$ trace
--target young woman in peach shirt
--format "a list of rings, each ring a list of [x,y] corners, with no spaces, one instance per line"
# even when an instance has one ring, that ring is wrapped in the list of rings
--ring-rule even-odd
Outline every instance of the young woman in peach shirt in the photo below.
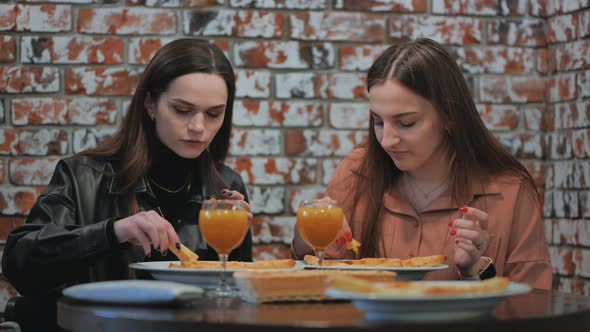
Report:
[[[503,147],[483,124],[459,67],[441,45],[429,39],[401,42],[387,49],[370,68],[367,81],[370,103],[369,141],[341,161],[328,186],[327,195],[340,202],[346,214],[341,235],[358,239],[361,243],[359,257],[392,257],[403,258],[441,254],[447,255],[449,269],[429,273],[426,279],[472,279],[490,275],[491,266],[495,267],[496,274],[540,288],[551,289],[552,272],[544,230],[539,199],[534,181],[528,171]],[[336,241],[326,251],[327,256],[333,258],[353,258],[353,252],[345,248],[342,241]],[[292,249],[294,256],[312,253],[310,249],[296,233]]]

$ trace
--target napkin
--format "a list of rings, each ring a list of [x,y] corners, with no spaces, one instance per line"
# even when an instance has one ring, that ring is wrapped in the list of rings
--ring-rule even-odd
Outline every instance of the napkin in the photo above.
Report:
[[[120,281],[107,281],[83,284],[72,286],[63,290],[63,295],[70,298],[83,301],[106,303],[137,304],[159,304],[172,303],[186,301],[201,297],[204,291],[199,287],[166,281],[148,280],[122,280]]]

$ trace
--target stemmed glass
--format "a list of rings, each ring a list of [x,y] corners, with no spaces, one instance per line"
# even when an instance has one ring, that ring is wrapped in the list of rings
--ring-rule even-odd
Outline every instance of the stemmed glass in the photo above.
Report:
[[[297,212],[297,229],[303,240],[312,247],[318,260],[318,264],[322,269],[325,250],[336,238],[342,226],[343,212],[337,201],[324,198],[301,202]]]
[[[228,297],[237,296],[237,292],[231,289],[227,283],[226,278],[226,265],[230,252],[241,244],[248,230],[248,212],[245,206],[242,202],[233,200],[219,200],[211,199],[203,202],[199,215],[199,228],[205,240],[218,254],[222,269],[219,287],[208,295],[219,297]]]

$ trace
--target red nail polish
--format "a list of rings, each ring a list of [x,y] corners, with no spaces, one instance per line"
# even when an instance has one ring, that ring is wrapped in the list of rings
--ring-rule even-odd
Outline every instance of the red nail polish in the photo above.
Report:
[[[453,221],[449,221],[448,224],[449,227],[452,227],[453,223]]]
[[[460,208],[459,211],[464,214],[467,213],[468,209],[468,207],[466,206],[464,206]]]
[[[458,244],[460,242],[457,240],[456,239],[455,244]]]
[[[346,241],[351,242],[352,240],[352,236],[350,232],[348,232],[344,235],[346,236]]]
[[[345,238],[343,237],[341,237],[337,239],[337,243],[340,245],[344,245],[346,242]]]
[[[452,230],[450,233],[451,237],[452,236],[456,235],[456,230]]]

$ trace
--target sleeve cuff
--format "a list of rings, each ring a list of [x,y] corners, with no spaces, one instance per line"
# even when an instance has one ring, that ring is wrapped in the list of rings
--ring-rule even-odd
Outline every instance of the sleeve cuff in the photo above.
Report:
[[[467,276],[462,275],[460,269],[457,269],[459,277],[463,280],[482,280],[480,276],[481,274],[493,264],[493,260],[489,257],[485,256],[481,256],[480,259],[479,263],[481,267],[479,269],[475,274],[471,276],[467,275]]]

